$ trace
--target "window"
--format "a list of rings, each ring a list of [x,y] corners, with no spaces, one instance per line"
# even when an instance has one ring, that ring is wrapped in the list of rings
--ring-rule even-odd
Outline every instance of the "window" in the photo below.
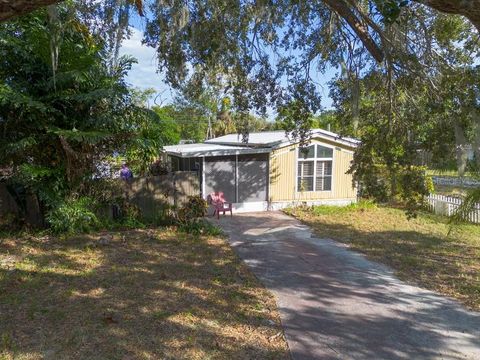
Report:
[[[332,181],[333,149],[331,148],[320,145],[311,145],[305,148],[298,148],[298,155],[297,180],[297,191],[331,191],[332,187]]]
[[[313,191],[314,177],[314,161],[298,161],[298,182],[297,186],[299,191]]]

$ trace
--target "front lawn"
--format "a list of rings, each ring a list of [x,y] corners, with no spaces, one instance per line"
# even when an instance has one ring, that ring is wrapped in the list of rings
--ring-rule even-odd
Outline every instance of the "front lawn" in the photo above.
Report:
[[[480,310],[480,225],[462,225],[453,229],[451,235],[447,236],[449,227],[447,218],[421,212],[416,219],[408,220],[402,210],[388,207],[356,206],[342,207],[319,206],[312,208],[300,208],[290,209],[286,212],[295,216],[312,227],[318,236],[332,239],[348,244],[352,249],[365,253],[368,257],[386,264],[394,268],[400,278],[417,283],[427,288],[456,298],[474,310]]]
[[[20,238],[4,237],[0,239],[0,359],[285,359],[289,356],[273,297],[242,264],[223,239],[180,234],[171,230],[138,230],[60,239],[47,237],[24,236]]]

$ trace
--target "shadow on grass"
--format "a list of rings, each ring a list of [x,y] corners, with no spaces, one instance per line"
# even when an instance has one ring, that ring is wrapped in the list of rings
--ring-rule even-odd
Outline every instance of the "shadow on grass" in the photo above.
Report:
[[[32,353],[35,358],[89,359],[194,358],[270,358],[275,359],[288,358],[288,353],[282,336],[273,298],[239,262],[228,246],[219,239],[197,239],[184,235],[150,230],[119,233],[106,246],[96,246],[95,240],[84,238],[65,240],[36,241],[18,239],[0,243],[0,258],[8,250],[9,256],[17,257],[17,264],[11,269],[0,268],[0,351],[20,359]]]
[[[383,265],[369,261],[363,256],[334,241],[312,236],[308,227],[280,213],[257,214],[237,216],[230,220],[221,220],[220,224],[229,235],[233,247],[252,269],[262,282],[278,297],[279,307],[288,340],[294,357],[332,359],[344,358],[369,359],[480,358],[480,315],[466,310],[456,302],[398,280],[393,271]],[[409,253],[417,262],[416,255],[412,250],[420,240],[426,248],[446,246],[447,240],[433,235],[419,238],[420,234],[413,231],[372,231],[371,236],[376,240],[372,242],[365,240],[371,248],[371,253],[383,252],[381,242],[387,237],[396,237],[404,239],[392,243],[390,257],[392,262],[403,262],[402,256]],[[365,235],[353,227],[317,222],[319,234],[341,234],[356,242]],[[446,274],[459,270],[453,261],[435,264]]]
[[[385,225],[386,230],[380,231],[381,226],[375,225],[370,228],[364,219],[362,225],[354,224],[355,218],[349,220],[336,222],[318,217],[304,217],[300,215],[300,219],[310,226],[319,237],[328,238],[348,244],[352,250],[360,251],[373,259],[391,266],[402,279],[416,282],[430,289],[442,292],[460,300],[470,307],[480,311],[480,283],[478,279],[480,275],[480,230],[474,225],[466,225],[467,231],[460,232],[451,236],[447,236],[448,220],[426,214],[421,214],[421,221],[426,222],[424,227],[414,220],[410,223],[401,217],[397,223]],[[364,216],[373,223],[393,219],[375,218],[376,211]],[[398,227],[394,230],[388,229],[388,227]],[[464,234],[470,231],[468,236]]]

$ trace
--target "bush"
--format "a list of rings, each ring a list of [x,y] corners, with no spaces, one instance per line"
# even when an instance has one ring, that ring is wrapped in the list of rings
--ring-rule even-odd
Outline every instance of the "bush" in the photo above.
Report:
[[[433,180],[431,176],[425,176],[425,186],[428,193],[431,194],[435,192],[435,186]]]
[[[161,204],[156,207],[154,216],[142,217],[142,221],[146,224],[154,226],[170,226],[177,225],[176,208],[175,206],[167,204]]]
[[[189,196],[186,204],[178,210],[177,214],[177,218],[180,224],[186,224],[194,222],[203,217],[207,214],[208,206],[207,201],[200,196]]]
[[[151,176],[156,176],[165,175],[169,173],[169,164],[166,163],[160,160],[157,160],[149,166],[149,172]]]
[[[125,201],[123,204],[121,211],[122,211],[122,223],[129,228],[145,228],[145,224],[143,222],[143,217],[141,212],[137,205],[129,203]]]
[[[179,231],[190,234],[198,235],[217,236],[222,236],[223,234],[222,230],[218,227],[212,224],[205,220],[200,220],[198,221],[190,222],[179,225]]]
[[[82,197],[75,199],[69,199],[60,204],[60,205],[47,213],[47,220],[53,233],[70,233],[88,232],[99,227],[100,223],[93,210],[95,202],[94,200],[88,197]]]
[[[359,185],[359,196],[366,198],[371,198],[381,203],[389,201],[391,185],[390,180],[391,178],[388,172],[386,167],[381,165],[373,165],[362,170],[362,174],[355,174],[357,180]]]
[[[105,205],[120,204],[124,201],[125,197],[125,183],[118,179],[94,179],[87,183],[88,187],[88,196],[94,198],[98,204]]]
[[[13,231],[18,230],[21,226],[21,222],[19,218],[16,214],[12,212],[8,212],[0,216],[0,231]]]
[[[422,167],[410,167],[405,169],[404,169],[400,176],[399,196],[405,208],[406,212],[408,218],[413,218],[417,216],[417,211],[425,206],[425,199],[433,189],[433,182],[430,177],[426,175],[426,169]]]
[[[316,215],[323,215],[338,214],[350,212],[355,211],[363,211],[371,209],[375,209],[377,207],[376,203],[372,200],[368,199],[361,199],[360,201],[344,206],[336,206],[328,205],[312,206],[312,212]]]
[[[202,219],[207,214],[208,206],[207,202],[201,196],[189,196],[187,203],[178,210],[176,215],[179,226],[179,231],[184,232],[189,234],[200,235],[218,236],[223,234],[221,229]]]
[[[408,216],[415,216],[416,211],[420,209],[424,206],[424,201],[426,196],[434,191],[433,181],[430,176],[426,176],[426,168],[419,166],[398,166],[391,169],[384,165],[373,165],[363,170],[362,174],[355,176],[360,185],[360,196],[367,198],[371,198],[381,203],[385,202],[400,203],[404,205]]]
[[[359,201],[345,206],[333,205],[303,205],[295,207],[289,207],[282,210],[287,214],[295,217],[297,211],[304,212],[310,212],[316,216],[327,215],[339,215],[355,211],[363,211],[377,208],[377,205],[375,201],[368,199],[362,199]]]

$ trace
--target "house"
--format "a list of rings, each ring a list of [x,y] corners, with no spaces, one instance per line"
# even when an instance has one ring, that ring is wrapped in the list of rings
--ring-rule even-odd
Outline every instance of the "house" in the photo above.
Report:
[[[343,137],[322,129],[313,129],[307,146],[302,148],[297,140],[293,139],[283,131],[274,131],[249,133],[248,143],[243,143],[241,135],[231,134],[208,140],[203,143],[172,145],[163,148],[171,161],[172,171],[199,171],[202,196],[206,197],[212,192],[223,191],[227,200],[233,202],[235,211],[257,211],[278,209],[299,203],[345,205],[356,201],[357,192],[352,183],[352,176],[346,173],[350,166],[355,148],[359,145],[359,140]]]

